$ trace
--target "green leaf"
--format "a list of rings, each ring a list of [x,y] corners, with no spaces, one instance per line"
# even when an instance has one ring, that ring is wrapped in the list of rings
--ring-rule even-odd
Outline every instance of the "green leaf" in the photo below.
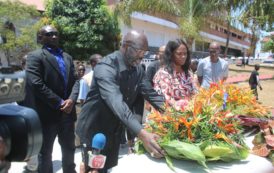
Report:
[[[160,144],[161,146],[166,152],[169,156],[179,159],[186,159],[195,160],[199,162],[201,164],[206,167],[205,163],[206,159],[205,156],[201,150],[198,145],[183,142],[176,140],[171,140],[173,141],[168,141],[170,142]]]
[[[174,168],[173,163],[171,157],[170,157],[167,155],[165,155],[165,159],[168,166],[172,171],[176,172]]]

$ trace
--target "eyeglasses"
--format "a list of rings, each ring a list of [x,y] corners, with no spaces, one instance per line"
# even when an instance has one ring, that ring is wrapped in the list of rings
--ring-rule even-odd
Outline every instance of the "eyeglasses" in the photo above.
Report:
[[[217,51],[215,50],[210,50],[209,53],[217,53]]]
[[[51,37],[55,35],[56,36],[60,35],[59,34],[58,32],[48,32],[43,34],[45,35],[43,36]]]
[[[140,54],[144,56],[145,55],[149,53],[149,51],[148,50],[144,50],[139,48],[134,47],[133,45],[129,45],[130,47],[134,49],[134,51],[140,55]]]
[[[209,53],[218,53],[219,51],[219,49],[214,48],[210,48],[209,51]]]

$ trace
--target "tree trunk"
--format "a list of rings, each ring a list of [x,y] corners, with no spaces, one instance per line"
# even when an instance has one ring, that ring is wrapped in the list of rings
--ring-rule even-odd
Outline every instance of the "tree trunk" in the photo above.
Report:
[[[192,46],[194,39],[195,38],[186,38],[186,43],[190,52],[192,52]]]
[[[230,38],[230,22],[228,19],[227,24],[227,32],[226,45],[224,54],[224,58],[227,57],[228,51],[229,42]]]
[[[256,34],[256,30],[255,27],[252,27],[251,31],[252,33],[251,42],[250,47],[251,51],[250,52],[253,57],[255,57],[256,44],[258,40],[258,38]]]

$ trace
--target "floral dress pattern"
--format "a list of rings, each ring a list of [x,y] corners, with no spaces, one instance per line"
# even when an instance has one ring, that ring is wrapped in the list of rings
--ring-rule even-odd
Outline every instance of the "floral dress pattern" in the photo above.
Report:
[[[154,86],[154,88],[158,93],[163,94],[166,100],[169,104],[173,106],[176,105],[176,102],[184,100],[189,100],[192,95],[193,93],[194,95],[194,87],[193,80],[192,76],[190,76],[186,77],[185,72],[173,72],[173,76],[164,68],[160,68],[155,75],[153,80]]]

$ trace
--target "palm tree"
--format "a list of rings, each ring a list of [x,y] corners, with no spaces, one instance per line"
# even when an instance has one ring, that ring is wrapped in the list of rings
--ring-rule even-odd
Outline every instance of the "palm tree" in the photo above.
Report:
[[[189,47],[191,48],[194,40],[201,40],[201,35],[200,37],[199,32],[204,25],[205,24],[204,22],[207,16],[208,17],[212,15],[212,13],[213,7],[209,1],[195,0],[184,0],[180,5],[181,16],[179,25],[181,34],[183,35],[187,42]]]
[[[130,15],[134,12],[143,12],[149,14],[156,15],[168,20],[173,21],[171,22],[177,23],[176,18],[174,21],[174,17],[180,15],[180,11],[177,5],[177,0],[124,0],[120,2],[119,2],[115,9],[115,13],[122,19],[125,24],[129,25],[131,24]]]
[[[213,16],[226,23],[227,27],[226,26],[227,34],[226,43],[224,55],[226,58],[228,51],[228,47],[230,39],[231,31],[231,27],[238,21],[238,17],[234,17],[233,14],[234,12],[238,10],[243,6],[245,2],[244,1],[246,0],[211,0],[211,2],[215,7],[216,11],[218,11],[218,15]]]
[[[187,42],[190,48],[190,50],[194,39],[200,39],[201,37],[198,32],[202,27],[204,22],[203,20],[206,16],[210,15],[213,8],[211,5],[209,0],[186,0],[182,1],[176,0],[126,0],[119,3],[116,9],[116,13],[121,16],[123,21],[127,24],[130,24],[130,15],[134,12],[141,12],[158,16],[162,18],[173,22],[177,24],[180,28],[180,32]]]

